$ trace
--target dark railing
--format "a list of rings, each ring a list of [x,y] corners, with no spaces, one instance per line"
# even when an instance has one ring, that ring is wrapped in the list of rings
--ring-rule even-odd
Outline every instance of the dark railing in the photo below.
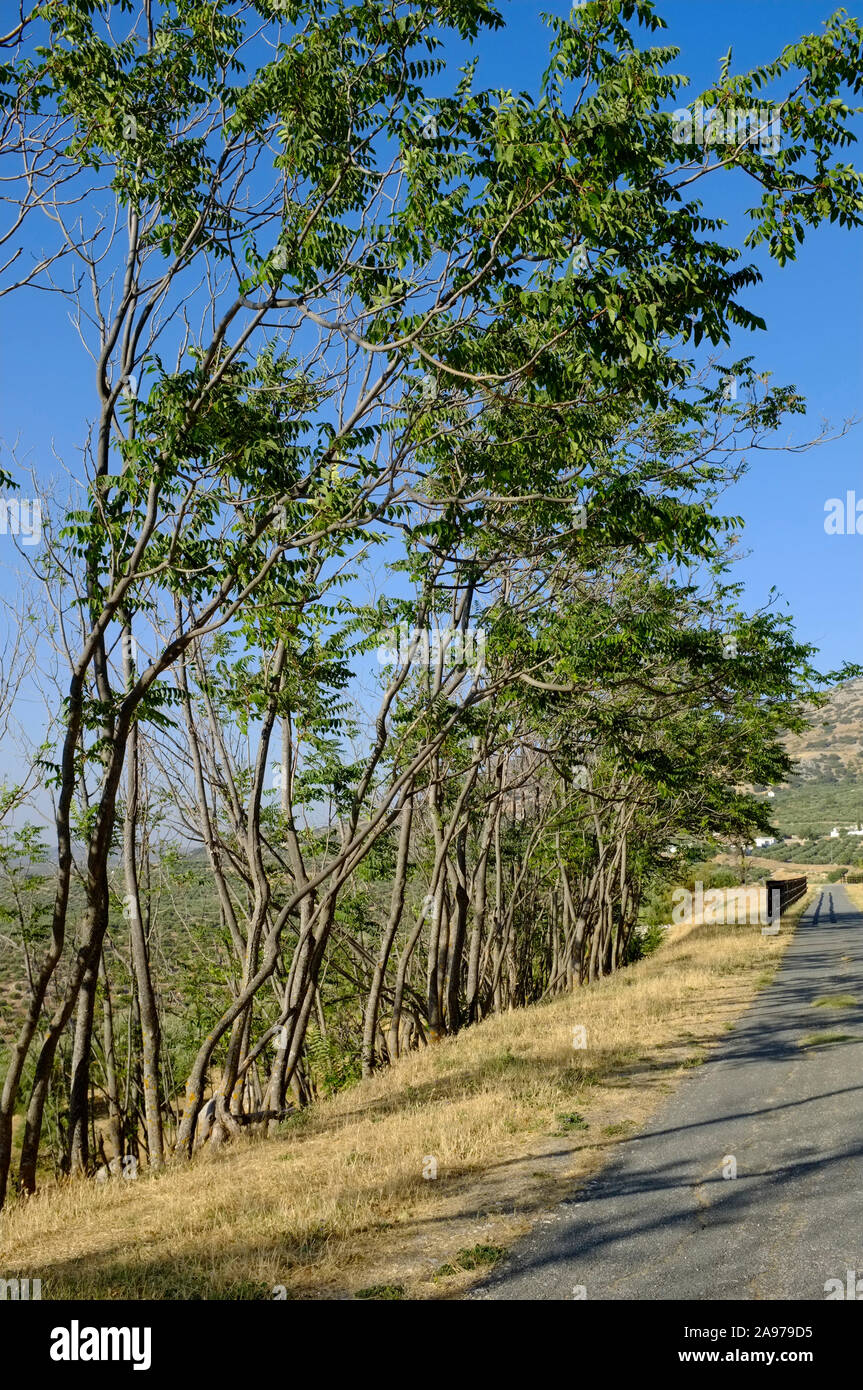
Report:
[[[775,921],[783,915],[791,904],[795,902],[807,892],[807,880],[805,876],[782,879],[768,879],[765,885],[767,892],[767,904],[768,914],[771,920]]]

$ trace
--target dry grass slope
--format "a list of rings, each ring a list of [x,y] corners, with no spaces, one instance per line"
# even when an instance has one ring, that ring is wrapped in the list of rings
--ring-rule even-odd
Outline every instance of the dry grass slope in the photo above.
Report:
[[[769,980],[784,951],[801,902],[778,938],[762,937],[759,926],[676,927],[656,955],[598,986],[484,1023],[291,1120],[276,1140],[251,1140],[155,1177],[105,1185],[73,1181],[11,1208],[0,1219],[0,1275],[42,1277],[44,1298],[267,1299],[279,1285],[287,1298],[442,1298],[456,1295],[563,1193],[599,1167],[620,1138],[637,1128]],[[573,1028],[587,1028],[587,1048],[573,1048]],[[422,1177],[429,1156],[437,1161],[437,1179]]]

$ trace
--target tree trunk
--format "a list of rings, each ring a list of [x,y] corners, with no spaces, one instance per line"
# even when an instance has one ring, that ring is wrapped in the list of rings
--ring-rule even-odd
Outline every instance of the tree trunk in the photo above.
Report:
[[[136,834],[139,799],[138,727],[134,725],[130,733],[127,756],[127,800],[124,821],[124,873],[126,894],[124,915],[129,921],[131,948],[142,1033],[142,1081],[149,1167],[159,1170],[164,1163],[160,1076],[160,1025],[157,1002],[151,975],[148,944],[142,917],[137,868]],[[132,672],[127,670],[127,686],[133,678]],[[127,650],[126,661],[132,661]]]
[[[393,943],[402,917],[409,856],[410,839],[413,813],[413,797],[407,796],[401,814],[401,824],[395,873],[392,887],[388,920],[382,938],[365,1009],[362,1045],[362,1076],[371,1076],[375,1066],[375,1041],[382,988]]]
[[[103,1047],[105,1062],[106,1088],[108,1108],[108,1132],[113,1152],[112,1157],[121,1157],[123,1149],[122,1131],[117,1078],[112,1007],[111,1003],[110,986],[104,952],[101,957],[100,974],[103,992],[102,1008],[103,1012]]]

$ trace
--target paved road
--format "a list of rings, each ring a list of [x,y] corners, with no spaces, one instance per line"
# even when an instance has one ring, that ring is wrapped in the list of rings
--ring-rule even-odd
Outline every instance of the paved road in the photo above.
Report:
[[[555,1209],[471,1297],[482,1299],[593,1299],[656,1300],[681,1298],[743,1300],[825,1298],[825,1282],[854,1270],[863,1282],[863,918],[842,887],[830,885],[805,914],[774,981],[700,1067],[687,1078],[638,1137],[621,1144],[603,1172]],[[799,1040],[825,1031],[852,1035],[853,1041],[803,1048]],[[811,1007],[816,999],[840,994],[853,995],[857,1003],[845,1008]],[[722,1178],[725,1156],[736,1158],[737,1178]]]

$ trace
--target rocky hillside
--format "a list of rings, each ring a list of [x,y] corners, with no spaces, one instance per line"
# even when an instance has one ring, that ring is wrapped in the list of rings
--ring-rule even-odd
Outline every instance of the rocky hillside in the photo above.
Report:
[[[799,779],[829,784],[850,779],[854,780],[863,779],[863,680],[854,680],[837,687],[822,710],[815,712],[812,727],[803,735],[790,737],[788,741],[789,752],[799,762]]]
[[[863,838],[845,833],[852,827],[863,826],[863,680],[854,680],[836,688],[823,708],[813,712],[811,727],[802,735],[788,737],[787,746],[798,767],[788,784],[770,789],[757,788],[757,794],[770,797],[770,809],[775,826],[784,836],[803,836],[807,846],[767,851],[797,861],[855,865],[863,859]],[[839,837],[831,835],[834,828],[840,831]]]

